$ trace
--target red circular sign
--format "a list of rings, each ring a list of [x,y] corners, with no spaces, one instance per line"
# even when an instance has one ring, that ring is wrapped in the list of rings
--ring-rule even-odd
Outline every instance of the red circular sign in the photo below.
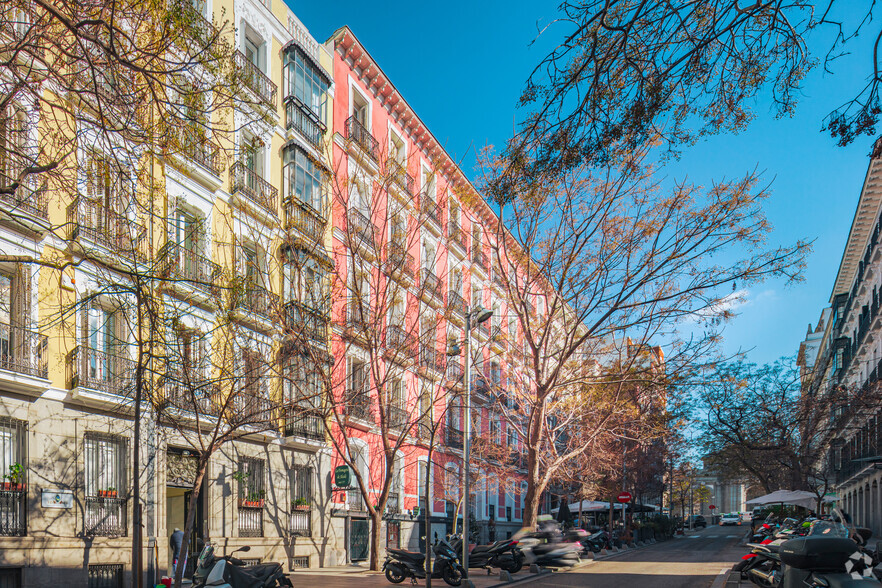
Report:
[[[632,500],[632,495],[628,492],[621,492],[617,497],[617,501],[620,503],[628,503]]]
[[[709,504],[709,509],[712,510],[716,509],[716,506],[712,504],[710,506]]]

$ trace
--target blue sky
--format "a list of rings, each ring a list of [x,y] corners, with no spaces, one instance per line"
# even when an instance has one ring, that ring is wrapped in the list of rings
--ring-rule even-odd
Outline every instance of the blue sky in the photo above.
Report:
[[[814,324],[829,298],[867,167],[871,140],[863,137],[847,148],[838,148],[830,137],[820,132],[822,118],[833,108],[855,94],[868,70],[867,39],[853,45],[854,55],[837,62],[833,77],[816,68],[807,78],[796,116],[776,121],[768,102],[758,101],[754,123],[742,134],[713,137],[687,150],[668,170],[666,175],[707,185],[712,179],[739,176],[754,169],[760,169],[773,190],[765,210],[775,228],[770,243],[787,244],[801,238],[815,240],[803,283],[788,287],[773,281],[751,288],[737,318],[727,326],[724,335],[724,352],[748,351],[749,360],[760,363],[795,353],[809,323]],[[436,136],[461,163],[465,173],[474,175],[474,152],[487,144],[501,145],[512,132],[517,114],[515,104],[527,75],[554,42],[554,26],[532,47],[538,26],[546,26],[555,19],[557,2],[513,0],[482,2],[451,0],[442,4],[405,2],[374,3],[339,0],[331,4],[289,1],[289,5],[317,39],[324,42],[336,28],[348,24]],[[810,40],[813,48],[822,49],[825,37]]]

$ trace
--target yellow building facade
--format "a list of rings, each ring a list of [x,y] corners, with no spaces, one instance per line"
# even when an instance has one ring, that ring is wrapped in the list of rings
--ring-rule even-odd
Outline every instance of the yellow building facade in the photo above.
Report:
[[[0,586],[131,586],[134,522],[140,509],[146,586],[172,571],[169,537],[192,513],[194,533],[186,539],[189,568],[204,541],[214,542],[221,553],[250,544],[250,559],[281,562],[285,570],[345,564],[344,536],[330,519],[330,460],[321,413],[322,385],[315,359],[328,352],[330,235],[326,190],[333,94],[332,57],[326,47],[316,42],[282,0],[210,0],[190,6],[201,26],[218,27],[235,48],[232,66],[243,97],[241,107],[215,113],[225,131],[203,134],[187,129],[169,129],[178,147],[174,155],[145,155],[122,173],[108,144],[83,132],[63,183],[50,184],[29,194],[0,195],[0,395]],[[27,115],[31,139],[39,144],[51,131],[40,109]],[[135,448],[139,454],[139,504],[133,499]],[[140,392],[142,415],[136,431],[134,397]],[[207,456],[205,474],[199,483],[200,458]],[[199,499],[191,500],[194,483],[201,489]]]

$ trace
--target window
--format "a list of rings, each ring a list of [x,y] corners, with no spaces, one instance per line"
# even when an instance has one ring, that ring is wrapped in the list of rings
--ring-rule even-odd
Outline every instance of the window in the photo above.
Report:
[[[472,289],[472,307],[475,308],[479,307],[483,307],[483,290],[481,285],[473,282]]]
[[[265,45],[261,39],[255,35],[249,30],[247,30],[244,37],[243,44],[243,52],[247,61],[261,71],[265,71],[264,53],[263,49]]]
[[[127,488],[126,468],[127,464],[127,444],[125,438],[101,433],[87,432],[84,439],[85,529],[87,535],[102,536],[123,536],[127,534],[125,493]]]
[[[349,369],[349,387],[352,392],[358,394],[366,394],[368,389],[368,378],[367,367],[364,361],[356,359],[351,359]]]
[[[243,141],[242,148],[242,154],[244,166],[252,173],[246,174],[246,179],[247,187],[254,191],[259,189],[257,178],[265,178],[264,172],[265,152],[263,141],[255,137],[248,137]]]
[[[460,209],[459,205],[453,198],[448,196],[449,206],[449,218],[451,225],[454,225],[457,229],[460,225]]]
[[[370,131],[369,103],[353,86],[352,91],[352,117],[366,129]]]
[[[437,202],[436,184],[436,180],[434,172],[424,168],[422,182],[423,190],[423,194],[425,194],[432,203]]]
[[[113,212],[121,214],[126,212],[134,195],[134,182],[130,170],[124,167],[111,157],[90,149],[86,155],[85,169],[86,189],[86,196],[99,208],[99,212]]]
[[[288,80],[289,86],[288,95],[295,97],[298,102],[312,113],[317,120],[323,121],[325,117],[327,95],[329,86],[329,82],[324,72],[313,63],[306,55],[301,48],[295,45],[293,52],[288,52]]]
[[[311,519],[310,510],[313,504],[313,494],[312,490],[314,474],[313,468],[301,465],[295,465],[290,469],[291,509],[291,523],[289,529],[293,536],[311,536]]]
[[[423,245],[423,267],[432,272],[437,262],[436,255],[437,249],[434,243],[428,240],[424,240]]]
[[[0,486],[0,536],[25,536],[27,527],[26,506],[28,465],[27,460],[27,422],[6,418],[0,418],[0,472],[4,472],[5,479]]]
[[[298,201],[309,206],[318,213],[322,215],[325,199],[325,193],[324,188],[327,174],[324,168],[314,160],[300,147],[295,145],[286,149],[284,156],[285,171],[284,169],[285,194],[286,198]]]
[[[239,459],[239,468],[234,477],[238,483],[239,508],[238,525],[238,532],[240,537],[263,537],[263,509],[265,498],[265,464],[263,459],[244,457]]]
[[[18,181],[26,160],[27,130],[27,117],[25,111],[19,107],[14,105],[8,107],[0,116],[0,186],[7,186],[12,183]]]
[[[286,402],[298,407],[309,409],[319,408],[322,404],[324,389],[324,380],[321,368],[307,355],[297,355],[288,363],[285,383],[287,391],[286,396]]]
[[[476,223],[472,223],[472,240],[473,254],[476,254],[482,250],[482,235],[480,226]]]
[[[286,302],[298,302],[316,311],[327,314],[329,309],[328,277],[327,272],[321,264],[306,251],[299,249],[286,251],[287,261],[284,274],[284,293]]]
[[[419,460],[417,463],[417,486],[418,496],[420,500],[424,500],[426,489],[427,462],[423,460]]]
[[[86,311],[85,332],[85,345],[88,349],[87,376],[91,381],[110,382],[116,377],[122,375],[127,366],[124,361],[125,350],[124,341],[124,316],[122,311],[94,305]]]
[[[404,141],[399,137],[397,133],[393,131],[390,134],[390,159],[395,162],[403,166],[406,162],[406,149]]]

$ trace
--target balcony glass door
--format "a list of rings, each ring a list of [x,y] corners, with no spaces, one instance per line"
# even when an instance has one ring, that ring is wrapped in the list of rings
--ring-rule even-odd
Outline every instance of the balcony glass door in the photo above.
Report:
[[[88,356],[89,379],[104,381],[109,381],[113,375],[113,364],[111,360],[115,343],[114,338],[114,314],[102,308],[89,308],[88,313],[87,335],[88,345],[91,351]]]
[[[172,239],[178,247],[177,263],[179,271],[183,273],[184,277],[191,279],[197,277],[197,256],[199,248],[199,230],[197,218],[179,210],[174,213],[173,220],[173,230]]]
[[[0,362],[5,363],[8,359],[12,357],[13,345],[11,329],[11,323],[13,296],[12,292],[13,282],[10,277],[0,274]]]

